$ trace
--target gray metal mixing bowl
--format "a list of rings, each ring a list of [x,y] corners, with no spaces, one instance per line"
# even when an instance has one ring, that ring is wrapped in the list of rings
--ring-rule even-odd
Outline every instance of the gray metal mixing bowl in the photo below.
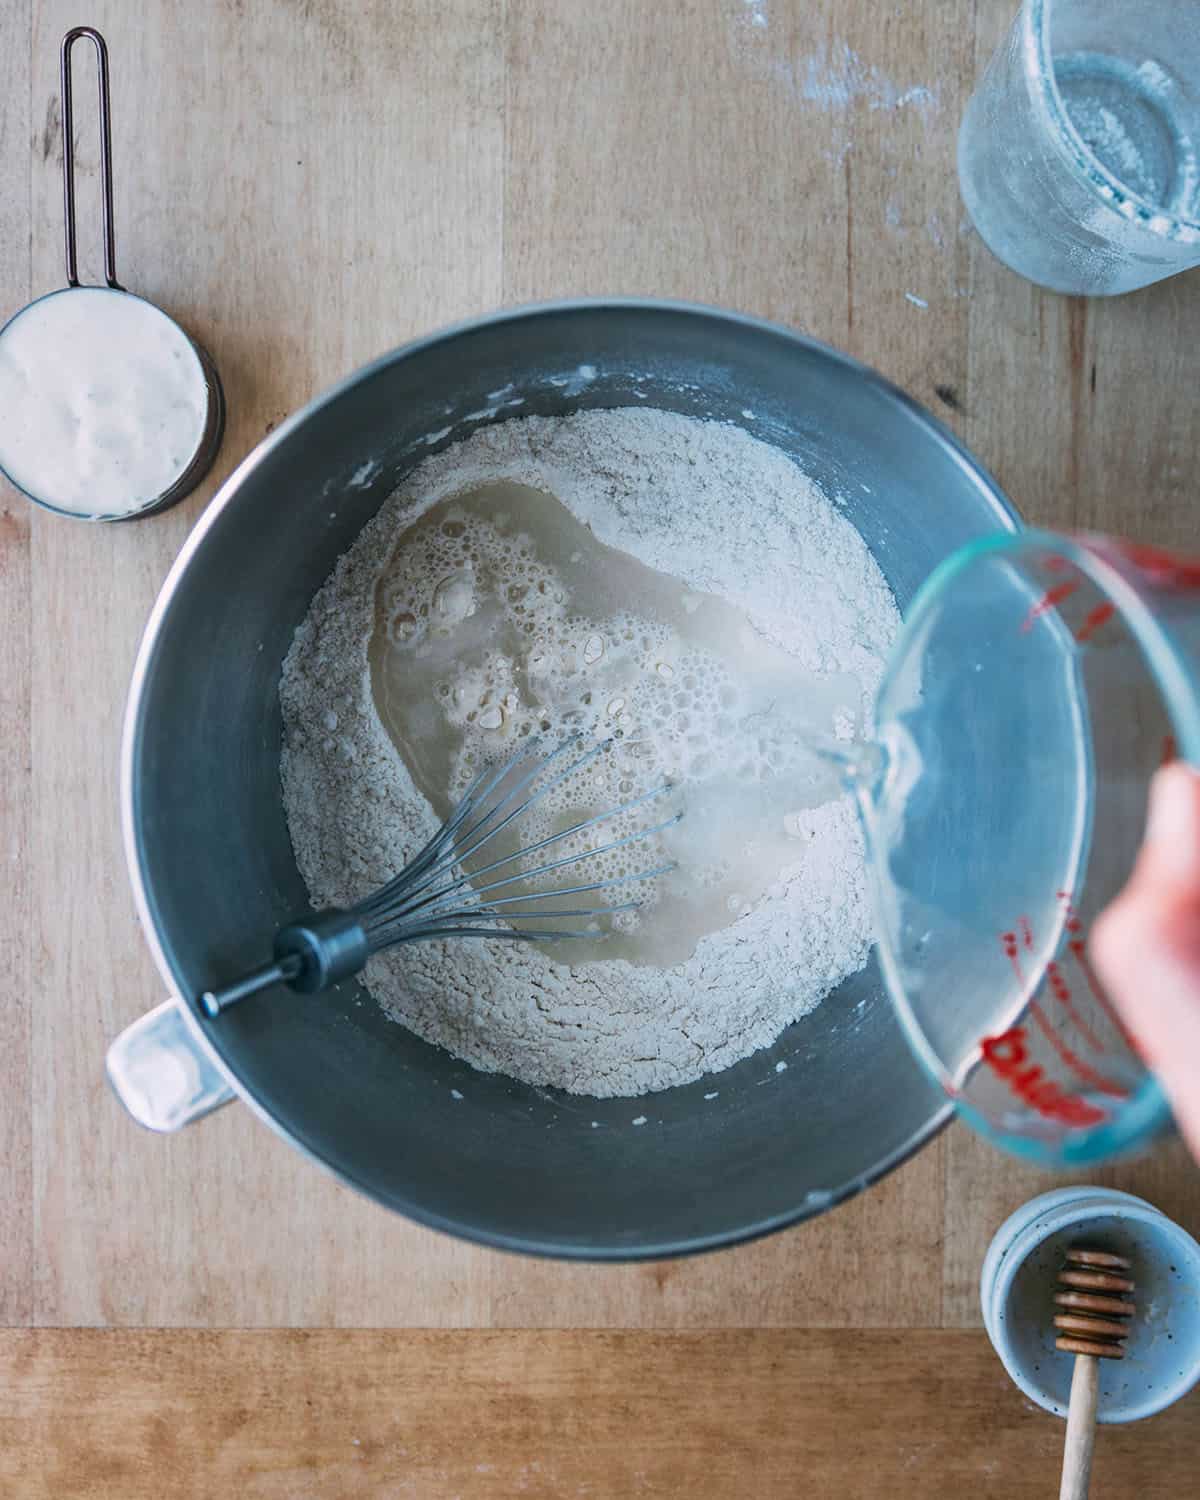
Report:
[[[716,1077],[633,1101],[578,1098],[479,1073],[385,1019],[357,984],[324,997],[272,992],[210,1023],[194,1000],[203,989],[260,961],[274,927],[307,903],[280,805],[278,674],[296,626],[339,555],[414,463],[490,419],[639,404],[735,423],[784,450],[845,506],[904,607],[933,565],[971,536],[1017,524],[1005,496],[949,434],[903,394],[854,361],[780,327],[700,307],[653,302],[573,302],[492,316],[409,345],[357,373],[284,424],[231,475],[187,543],[157,602],[139,655],[128,708],[122,794],[130,872],[145,929],[174,999],[129,1029],[110,1050],[109,1076],[143,1123],[171,1129],[236,1093],[295,1145],[380,1202],[424,1223],[498,1247],[601,1260],[672,1255],[744,1240],[813,1215],[876,1180],[934,1135],[950,1109],[913,1062],[873,963],[763,1051]]]

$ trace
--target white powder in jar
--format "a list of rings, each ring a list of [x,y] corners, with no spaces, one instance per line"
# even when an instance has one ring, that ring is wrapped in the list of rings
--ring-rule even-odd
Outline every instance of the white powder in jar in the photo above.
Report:
[[[852,677],[861,688],[860,716],[868,710],[899,622],[895,601],[860,535],[810,479],[779,451],[730,426],[639,407],[492,424],[419,466],[362,532],[316,597],[285,661],[282,683],[284,805],[300,869],[316,905],[348,906],[397,873],[439,823],[376,713],[368,661],[378,582],[403,531],[433,506],[462,492],[502,481],[550,492],[603,541],[693,590],[719,596],[744,612],[754,629],[814,677]],[[742,916],[700,938],[689,958],[665,968],[616,958],[571,963],[566,943],[552,950],[499,942],[430,942],[376,955],[364,980],[387,1014],[475,1066],[537,1084],[601,1096],[630,1096],[695,1080],[764,1047],[866,961],[871,939],[862,843],[853,808],[840,798],[800,810],[779,806],[796,856]]]

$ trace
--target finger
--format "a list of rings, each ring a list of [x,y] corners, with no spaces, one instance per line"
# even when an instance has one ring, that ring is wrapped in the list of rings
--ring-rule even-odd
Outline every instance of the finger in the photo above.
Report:
[[[1169,887],[1175,900],[1190,900],[1200,911],[1200,771],[1182,762],[1176,761],[1158,771],[1151,782],[1146,834],[1132,877],[1132,882],[1151,881],[1161,895]]]
[[[1105,987],[1167,1093],[1192,1151],[1200,1157],[1200,774],[1179,764],[1160,771],[1154,781],[1145,843],[1127,887],[1096,924],[1091,941],[1093,961]]]

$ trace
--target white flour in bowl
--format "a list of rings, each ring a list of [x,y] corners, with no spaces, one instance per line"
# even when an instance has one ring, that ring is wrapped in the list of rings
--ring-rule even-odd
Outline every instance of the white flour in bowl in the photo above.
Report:
[[[660,671],[705,662],[737,684],[752,678],[751,659],[794,662],[798,719],[817,732],[844,734],[865,719],[900,620],[894,600],[858,532],[784,454],[729,426],[639,407],[492,424],[419,466],[356,540],[317,595],[283,665],[284,805],[300,869],[316,905],[350,905],[395,874],[438,826],[426,765],[415,778],[378,713],[369,656],[379,608],[396,609],[405,646],[422,610],[446,616],[445,636],[493,600],[470,562],[447,578],[441,562],[428,573],[428,605],[416,609],[418,520],[448,501],[446,532],[477,536],[474,555],[506,544],[471,509],[453,510],[454,499],[519,486],[553,496],[605,547],[633,557],[702,617],[694,599],[712,595],[711,611],[738,611],[744,627],[722,660],[658,624],[644,638]],[[625,942],[617,958],[498,942],[429,942],[377,955],[364,980],[387,1014],[479,1068],[580,1093],[630,1096],[695,1080],[766,1046],[866,961],[871,939],[862,844],[853,808],[829,786],[806,796],[764,762],[742,773],[760,778],[764,795],[728,824],[725,875],[705,873],[720,903],[651,906],[641,921],[671,943]],[[560,700],[496,647],[485,663],[437,685],[451,703],[487,703],[475,720],[422,713],[459,750],[479,743],[481,730],[516,734],[524,715],[558,726]],[[716,770],[703,734],[693,761],[659,735],[694,831],[713,828],[713,786],[735,792],[743,752],[753,749],[736,712],[717,741]],[[563,607],[551,633],[558,649],[574,629],[581,645],[566,682],[587,688],[590,672],[614,671],[613,625],[576,605]],[[516,555],[539,551],[522,528]],[[449,763],[437,796],[461,779]],[[563,575],[538,565],[553,594]],[[599,677],[604,704],[623,703]]]

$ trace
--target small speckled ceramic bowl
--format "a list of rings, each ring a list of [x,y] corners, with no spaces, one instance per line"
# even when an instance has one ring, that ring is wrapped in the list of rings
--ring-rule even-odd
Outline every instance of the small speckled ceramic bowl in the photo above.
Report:
[[[982,1312],[989,1337],[1011,1378],[1032,1401],[1058,1416],[1066,1415],[1074,1357],[1054,1350],[1053,1293],[1066,1248],[1084,1243],[1130,1257],[1137,1304],[1124,1360],[1101,1360],[1098,1421],[1110,1423],[1130,1422],[1154,1414],[1181,1398],[1200,1378],[1200,1245],[1185,1231],[1146,1201],[1123,1192],[1095,1187],[1071,1187],[1048,1192],[1024,1204],[999,1228],[986,1254],[981,1275]]]

